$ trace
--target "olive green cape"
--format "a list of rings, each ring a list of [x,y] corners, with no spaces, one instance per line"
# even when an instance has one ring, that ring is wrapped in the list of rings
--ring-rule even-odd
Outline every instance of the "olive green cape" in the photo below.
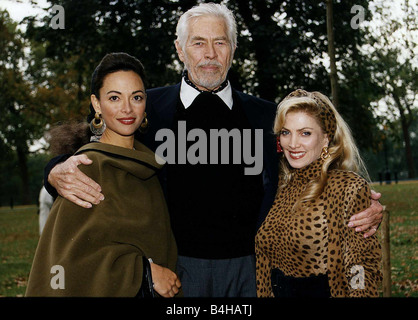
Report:
[[[156,263],[175,271],[177,249],[170,225],[169,217],[163,193],[156,174],[162,167],[155,159],[155,154],[141,143],[135,141],[135,150],[128,149],[101,143],[90,143],[82,147],[76,154],[85,154],[94,162],[90,165],[79,165],[80,169],[101,186],[105,200],[89,209],[80,207],[59,196],[54,203],[38,245],[31,270],[26,293],[27,296],[135,296],[140,288],[142,279],[142,255],[152,259]]]

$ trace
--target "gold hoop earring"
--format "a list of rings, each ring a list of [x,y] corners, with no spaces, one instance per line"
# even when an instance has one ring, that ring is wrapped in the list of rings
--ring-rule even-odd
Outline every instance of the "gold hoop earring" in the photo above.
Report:
[[[322,160],[324,160],[330,157],[330,154],[328,150],[328,147],[324,147],[323,146],[322,151],[320,156]]]
[[[95,115],[94,119],[92,119],[89,126],[90,126],[90,129],[93,134],[93,135],[90,140],[91,141],[99,141],[101,137],[106,128],[106,125],[99,112],[96,112]]]
[[[97,112],[96,111],[94,119],[91,121],[91,125],[96,129],[100,129],[103,125],[103,120],[101,116],[102,115]]]
[[[141,133],[145,133],[147,131],[149,123],[148,122],[147,115],[145,111],[144,114],[144,118],[140,126],[139,130]]]

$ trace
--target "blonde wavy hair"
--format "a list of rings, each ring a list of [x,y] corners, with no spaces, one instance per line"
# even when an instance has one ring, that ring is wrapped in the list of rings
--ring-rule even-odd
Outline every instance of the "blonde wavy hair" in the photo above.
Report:
[[[362,176],[367,180],[370,181],[365,165],[360,155],[349,127],[332,103],[326,96],[319,92],[308,92],[301,89],[297,90],[298,96],[290,95],[285,98],[278,106],[274,126],[274,133],[279,136],[284,125],[286,115],[290,112],[303,112],[315,118],[323,132],[327,134],[329,140],[328,151],[330,156],[323,161],[321,171],[319,177],[310,181],[299,199],[295,204],[294,209],[299,208],[302,204],[315,199],[320,196],[327,182],[329,172],[336,169],[352,171]],[[279,189],[287,185],[293,177],[293,171],[284,155],[280,161],[281,170],[279,184]],[[324,112],[324,108],[328,108],[327,112],[334,114],[336,123],[331,125],[326,123],[323,116]],[[326,132],[329,127],[335,128],[335,132]]]

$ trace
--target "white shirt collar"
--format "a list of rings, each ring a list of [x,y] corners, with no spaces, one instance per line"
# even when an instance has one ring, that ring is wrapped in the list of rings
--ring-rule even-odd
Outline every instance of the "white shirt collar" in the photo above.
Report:
[[[180,98],[183,104],[186,109],[192,104],[194,100],[200,93],[199,91],[189,85],[185,82],[184,78],[182,78],[182,81],[180,91]],[[229,81],[228,80],[228,85],[222,90],[220,92],[216,93],[215,94],[219,96],[230,109],[232,109],[233,102],[231,86]]]

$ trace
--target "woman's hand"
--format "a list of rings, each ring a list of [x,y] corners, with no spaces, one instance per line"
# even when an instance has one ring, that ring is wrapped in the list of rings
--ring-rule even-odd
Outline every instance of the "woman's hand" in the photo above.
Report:
[[[174,297],[178,293],[181,286],[181,283],[178,277],[174,272],[169,269],[154,263],[150,263],[153,282],[154,284],[154,289],[157,293],[163,297],[169,298],[170,297]]]

